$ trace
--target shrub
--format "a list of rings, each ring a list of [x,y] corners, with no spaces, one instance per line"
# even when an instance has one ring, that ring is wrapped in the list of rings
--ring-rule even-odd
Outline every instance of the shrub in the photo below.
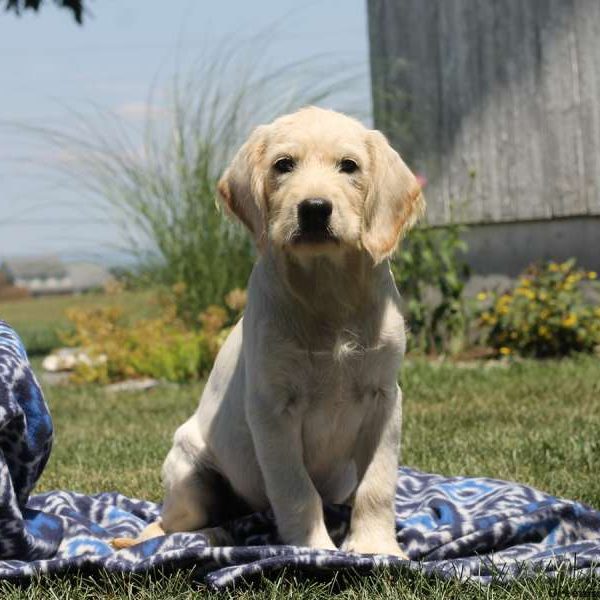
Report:
[[[202,360],[206,358],[202,335],[198,332],[186,330],[167,314],[159,318],[140,320],[130,325],[124,322],[122,309],[115,307],[100,307],[88,309],[70,309],[67,315],[76,330],[64,340],[71,345],[81,347],[90,358],[89,363],[78,363],[73,376],[74,381],[80,383],[102,383],[146,376],[176,382],[197,378],[202,368]]]
[[[502,294],[479,293],[478,299],[481,304],[479,320],[484,329],[484,340],[501,355],[517,355],[537,357],[554,357],[563,356],[576,352],[592,352],[600,342],[600,306],[595,307],[585,302],[582,292],[582,282],[596,279],[596,273],[577,269],[573,259],[560,264],[553,262],[529,267],[520,277],[515,288]]]
[[[464,286],[469,274],[469,268],[463,257],[467,247],[461,235],[465,229],[462,225],[453,224],[443,227],[417,227],[409,233],[396,257],[392,262],[392,269],[398,288],[406,303],[409,334],[408,341],[410,350],[428,353],[458,353],[464,346],[468,321],[468,307],[463,295]]]
[[[77,364],[72,380],[78,383],[107,383],[130,378],[149,377],[174,382],[182,382],[198,378],[209,370],[233,323],[238,319],[244,303],[240,299],[245,294],[239,290],[235,290],[227,296],[227,308],[212,305],[198,317],[202,326],[199,330],[188,327],[177,314],[176,303],[163,297],[163,311],[160,316],[129,322],[125,319],[122,309],[118,307],[99,307],[84,309],[71,309],[66,313],[73,326],[74,333],[64,336],[64,341],[69,345],[83,348],[90,361]],[[180,285],[173,291],[174,298],[185,293],[184,286]]]

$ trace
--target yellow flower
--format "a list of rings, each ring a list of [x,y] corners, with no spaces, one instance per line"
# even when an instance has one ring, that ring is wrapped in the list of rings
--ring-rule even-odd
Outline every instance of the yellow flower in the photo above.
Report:
[[[527,298],[531,300],[535,299],[535,294],[532,290],[525,287],[520,287],[516,289],[516,293]]]
[[[481,314],[481,319],[482,323],[491,325],[495,325],[497,321],[497,320],[490,312],[486,311]]]
[[[594,310],[595,317],[596,315],[599,319],[600,317],[600,306],[598,307]]]
[[[550,315],[550,311],[546,309],[543,309],[540,313],[540,317],[543,319],[547,319]]]
[[[497,300],[496,305],[496,311],[501,314],[508,314],[508,308],[512,301],[512,297],[508,294],[504,294]]]
[[[572,313],[570,313],[562,320],[562,324],[564,327],[571,328],[577,325],[578,320],[576,315]]]
[[[225,297],[225,303],[231,310],[239,312],[245,308],[247,301],[247,293],[245,289],[235,288],[228,293]]]
[[[521,278],[520,281],[521,286],[524,287],[529,287],[531,284],[530,280],[526,278]]]
[[[542,337],[549,337],[549,328],[543,325],[538,328],[538,334]]]
[[[588,279],[593,280],[597,278],[597,273],[593,271],[591,271],[587,273],[587,275]]]
[[[485,292],[479,292],[476,297],[478,301],[482,301],[486,300],[488,296],[487,295]]]
[[[560,270],[560,268],[558,264],[554,262],[550,262],[548,267],[550,272],[559,272]]]
[[[511,349],[505,346],[504,346],[500,348],[499,351],[502,355],[507,356],[511,354],[512,353]]]
[[[538,293],[538,296],[539,300],[544,301],[546,300],[548,296],[546,292],[542,291]]]

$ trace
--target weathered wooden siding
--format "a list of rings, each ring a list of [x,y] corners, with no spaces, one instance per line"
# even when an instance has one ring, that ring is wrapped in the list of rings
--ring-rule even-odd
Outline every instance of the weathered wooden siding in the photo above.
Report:
[[[375,121],[415,170],[422,172],[429,181],[427,192],[429,221],[437,225],[452,218],[472,223],[497,222],[600,214],[600,0],[368,0]]]

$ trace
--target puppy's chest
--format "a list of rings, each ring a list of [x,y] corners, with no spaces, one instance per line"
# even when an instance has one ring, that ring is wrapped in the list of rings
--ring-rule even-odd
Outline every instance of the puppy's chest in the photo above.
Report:
[[[380,397],[380,390],[387,382],[391,369],[392,377],[397,367],[397,360],[388,347],[364,350],[349,346],[336,349],[335,353],[307,353],[290,368],[284,369],[289,379],[285,386],[289,392],[289,410],[295,412],[303,424],[303,435],[306,445],[318,452],[331,450],[344,451],[344,442],[355,438],[367,412]]]
[[[302,370],[306,376],[301,381],[295,380],[294,385],[302,398],[302,403],[307,410],[332,409],[342,404],[361,404],[364,396],[370,388],[377,385],[380,378],[379,367],[373,351],[358,351],[351,348],[343,348],[336,351],[336,356],[328,353],[315,353],[306,362]]]

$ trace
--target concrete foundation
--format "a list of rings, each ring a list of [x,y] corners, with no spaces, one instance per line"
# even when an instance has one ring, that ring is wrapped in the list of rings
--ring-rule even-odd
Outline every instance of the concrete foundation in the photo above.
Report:
[[[575,256],[580,267],[600,272],[600,217],[575,217],[577,218],[556,219],[549,221],[534,221],[472,225],[464,236],[469,246],[467,260],[475,274],[484,275],[498,274],[513,277],[517,275],[533,262],[544,260],[564,261]]]

